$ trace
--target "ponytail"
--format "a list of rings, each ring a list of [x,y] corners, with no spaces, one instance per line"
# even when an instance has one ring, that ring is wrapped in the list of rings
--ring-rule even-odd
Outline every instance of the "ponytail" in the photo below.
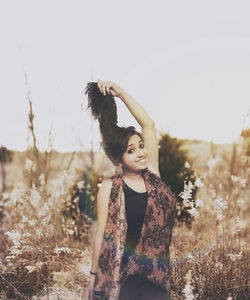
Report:
[[[85,96],[87,93],[88,99],[88,104],[87,108],[90,109],[92,115],[94,119],[99,121],[99,126],[102,139],[102,146],[106,154],[111,161],[116,165],[121,162],[121,158],[127,147],[128,140],[133,134],[137,134],[141,135],[136,131],[134,126],[124,127],[119,127],[117,124],[117,108],[115,100],[113,96],[109,94],[103,95],[99,89],[96,82],[88,82],[85,91]]]

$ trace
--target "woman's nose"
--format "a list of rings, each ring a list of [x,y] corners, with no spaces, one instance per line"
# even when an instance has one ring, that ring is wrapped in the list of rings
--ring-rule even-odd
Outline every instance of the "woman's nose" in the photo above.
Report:
[[[138,152],[138,156],[144,156],[145,155],[143,149],[139,149]]]

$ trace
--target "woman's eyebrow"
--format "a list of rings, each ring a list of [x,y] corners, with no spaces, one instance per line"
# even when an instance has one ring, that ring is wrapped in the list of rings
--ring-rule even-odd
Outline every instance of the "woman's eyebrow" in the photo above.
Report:
[[[127,146],[127,149],[130,145],[131,146],[136,144],[131,144]],[[141,139],[138,143],[143,142]]]

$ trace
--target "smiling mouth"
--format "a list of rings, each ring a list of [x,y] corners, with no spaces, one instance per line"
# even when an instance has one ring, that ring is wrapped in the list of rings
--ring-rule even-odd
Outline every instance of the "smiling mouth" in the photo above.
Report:
[[[138,160],[137,162],[145,161],[147,159],[145,158]]]

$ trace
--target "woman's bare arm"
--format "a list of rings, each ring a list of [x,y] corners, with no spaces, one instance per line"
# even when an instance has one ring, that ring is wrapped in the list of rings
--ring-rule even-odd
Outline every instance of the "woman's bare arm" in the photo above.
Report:
[[[153,121],[143,107],[130,95],[125,91],[122,91],[119,97],[126,105],[132,114],[138,122],[142,128],[142,133],[144,144],[148,151],[149,167],[152,171],[156,173],[160,176],[159,168],[158,163],[158,142],[157,133],[154,121]]]
[[[139,124],[142,128],[144,127],[153,126],[154,124],[153,120],[150,117],[146,111],[127,91],[123,90],[119,97],[125,104],[131,113],[135,118]]]
[[[109,179],[103,181],[102,184],[99,189],[97,196],[97,225],[94,238],[93,245],[93,254],[91,270],[94,272],[96,271],[99,258],[103,239],[104,232],[106,224],[108,213],[108,206],[110,195],[112,185],[112,181],[113,180]]]
[[[119,97],[125,104],[131,113],[135,118],[141,127],[142,129],[142,133],[144,144],[148,151],[148,159],[149,163],[148,167],[152,171],[156,173],[160,176],[158,162],[158,143],[156,127],[154,122],[145,110],[130,94],[115,83],[111,81],[102,81],[98,80],[98,86],[101,92],[105,95],[109,93],[114,96]]]

